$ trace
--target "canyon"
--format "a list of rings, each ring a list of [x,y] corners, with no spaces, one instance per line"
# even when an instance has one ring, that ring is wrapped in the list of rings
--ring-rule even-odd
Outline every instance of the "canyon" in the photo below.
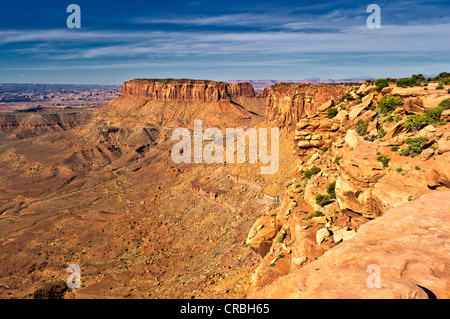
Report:
[[[249,82],[232,83],[187,79],[137,79],[124,82],[119,96],[101,108],[49,111],[0,113],[0,298],[450,298],[449,277],[450,128],[448,110],[443,110],[439,120],[412,130],[407,125],[411,115],[423,115],[450,98],[447,85],[444,90],[437,89],[437,82],[405,89],[392,84],[379,91],[372,82],[331,84],[277,83],[257,94]],[[171,139],[172,132],[179,127],[194,130],[194,120],[202,120],[203,128],[277,128],[279,132],[279,170],[274,174],[260,174],[263,163],[249,163],[247,154],[245,163],[174,163],[170,154],[177,141]],[[81,288],[67,289],[65,282],[69,264],[78,264],[81,270]],[[369,264],[380,268],[381,288],[370,288],[367,284]],[[401,104],[389,113],[381,110],[380,105],[389,95],[401,99]],[[411,139],[426,138],[426,142],[417,154],[404,155],[402,150],[412,146]]]

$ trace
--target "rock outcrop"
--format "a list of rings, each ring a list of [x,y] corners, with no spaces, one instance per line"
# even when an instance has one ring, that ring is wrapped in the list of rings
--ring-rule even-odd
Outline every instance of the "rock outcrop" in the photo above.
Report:
[[[448,298],[450,281],[448,275],[450,264],[450,252],[448,239],[450,235],[450,191],[442,191],[424,195],[415,201],[405,203],[388,211],[382,216],[361,226],[354,237],[329,250],[315,261],[280,277],[265,287],[249,294],[248,298],[436,298]],[[376,267],[379,271],[379,286],[374,286],[372,272]]]
[[[274,121],[280,126],[284,126],[295,125],[303,115],[312,115],[318,111],[319,107],[330,100],[339,101],[343,94],[349,91],[349,86],[339,85],[329,85],[321,84],[317,85],[301,84],[296,84],[280,83],[282,84],[273,85],[269,91],[267,97],[267,115],[266,120],[270,121]]]

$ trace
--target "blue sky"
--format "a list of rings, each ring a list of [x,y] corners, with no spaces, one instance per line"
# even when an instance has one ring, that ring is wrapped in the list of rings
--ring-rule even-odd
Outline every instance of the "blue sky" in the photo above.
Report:
[[[0,17],[0,82],[17,83],[62,83],[119,84],[133,78],[185,78],[223,80],[248,79],[299,80],[312,77],[340,79],[360,77],[406,77],[416,73],[433,74],[450,70],[450,1],[338,1],[256,1],[232,0],[219,2],[206,0],[162,1],[110,0],[106,1],[64,0],[16,0],[1,4]],[[369,29],[366,24],[367,16],[366,8],[371,2],[381,7],[381,29]],[[68,29],[66,8],[73,2],[81,7],[81,29]]]

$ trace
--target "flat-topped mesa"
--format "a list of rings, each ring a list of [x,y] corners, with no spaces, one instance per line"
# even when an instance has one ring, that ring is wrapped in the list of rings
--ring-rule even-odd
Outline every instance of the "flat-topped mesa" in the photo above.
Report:
[[[242,97],[254,97],[255,95],[252,85],[249,83],[228,83],[205,80],[175,79],[136,79],[123,83],[121,90],[121,96],[125,97],[129,96],[148,100],[174,102],[205,102],[232,101],[232,99]]]
[[[295,125],[303,115],[311,115],[317,112],[320,106],[331,99],[337,101],[349,90],[349,86],[342,85],[316,84],[312,85],[306,84],[279,83],[281,84],[272,85],[270,90],[267,93],[267,121],[276,121],[279,126],[284,126]]]

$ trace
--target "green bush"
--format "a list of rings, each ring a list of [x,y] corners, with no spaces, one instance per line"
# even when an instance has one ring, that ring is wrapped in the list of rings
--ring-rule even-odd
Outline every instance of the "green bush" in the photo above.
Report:
[[[339,165],[339,161],[340,161],[342,157],[337,156],[334,161],[336,165]]]
[[[361,136],[365,135],[367,132],[368,127],[368,123],[366,123],[362,120],[358,120],[356,128],[357,133]]]
[[[309,215],[308,217],[302,219],[306,220],[309,220],[313,218],[314,217],[319,217],[326,216],[320,211],[315,211],[315,212]]]
[[[354,100],[354,97],[349,93],[347,93],[342,96],[340,101],[342,102],[343,101],[350,101]]]
[[[413,157],[417,155],[421,154],[422,150],[425,149],[428,142],[428,138],[426,137],[416,137],[414,138],[407,138],[404,143],[408,144],[408,146],[400,151],[400,155],[403,156],[409,156]]]
[[[309,179],[314,175],[320,172],[321,170],[320,168],[314,165],[313,167],[308,170],[305,171],[303,176],[305,177],[303,178]]]
[[[421,170],[421,168],[419,166],[415,166],[415,170]]]
[[[422,127],[426,125],[440,123],[441,119],[442,112],[445,110],[450,109],[450,98],[442,101],[435,107],[429,109],[425,111],[424,115],[418,115],[416,114],[407,116],[406,121],[404,126],[406,130],[413,131],[419,131]]]
[[[383,166],[384,167],[388,167],[388,164],[390,160],[390,158],[384,155],[382,155],[378,157],[377,160],[381,162]]]
[[[382,121],[384,122],[393,122],[394,120],[393,116],[390,114],[387,118]]]
[[[284,240],[286,236],[286,231],[282,230],[279,237],[277,239],[278,243],[282,243]]]
[[[388,87],[389,85],[387,79],[380,79],[375,81],[376,86],[376,90],[377,92],[381,92],[383,88]]]
[[[391,149],[391,151],[395,152],[399,150],[399,147],[397,146],[393,146]]]
[[[400,167],[399,167],[395,170],[400,173],[401,172],[404,170]]]
[[[323,207],[324,206],[331,202],[336,198],[335,189],[336,182],[331,182],[326,188],[326,190],[327,194],[322,194],[320,193],[316,195],[316,204],[317,204]]]
[[[379,138],[383,138],[387,133],[387,131],[386,131],[380,126],[378,129],[378,136]]]
[[[380,110],[380,112],[385,113],[395,110],[398,106],[401,106],[403,102],[401,98],[399,97],[395,97],[391,95],[385,95],[379,102],[378,106]]]
[[[448,98],[442,101],[437,105],[440,107],[444,107],[444,110],[450,109],[450,98]]]
[[[326,188],[327,193],[331,195],[335,196],[335,190],[336,182],[333,182],[329,184]]]
[[[437,87],[436,85],[436,90],[439,90],[444,89],[444,88],[440,83]]]
[[[327,116],[325,117],[330,119],[334,117],[338,114],[338,112],[337,108],[333,107],[330,107],[327,111]]]

